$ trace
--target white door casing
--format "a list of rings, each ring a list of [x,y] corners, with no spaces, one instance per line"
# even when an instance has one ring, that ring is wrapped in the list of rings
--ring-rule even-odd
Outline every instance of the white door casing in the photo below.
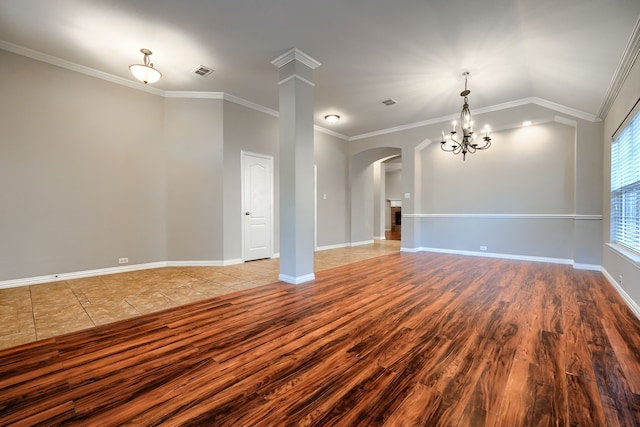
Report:
[[[242,186],[243,246],[243,257],[245,261],[272,257],[273,253],[273,157],[242,151]]]

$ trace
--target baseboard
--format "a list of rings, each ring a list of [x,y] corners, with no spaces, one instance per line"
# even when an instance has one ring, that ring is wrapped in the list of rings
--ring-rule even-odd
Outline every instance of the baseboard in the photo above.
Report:
[[[292,284],[299,284],[314,280],[315,278],[315,273],[305,275],[296,277],[282,274],[279,274],[278,280],[281,281]]]
[[[349,246],[348,244],[344,243],[341,244],[331,245],[317,247],[315,250],[316,251],[323,251],[327,250],[344,248]]]
[[[242,263],[242,259],[234,259],[222,261],[172,261],[137,264],[73,272],[47,275],[0,281],[0,289],[10,288],[24,286],[75,279],[136,271],[156,268],[171,267],[188,267],[211,266],[228,266]]]
[[[601,271],[603,270],[603,267],[599,265],[591,264],[574,263],[573,264],[574,269],[582,270]]]
[[[39,284],[44,283],[83,278],[97,276],[122,273],[141,270],[166,267],[167,262],[150,263],[130,265],[97,269],[83,271],[46,275],[12,280],[0,281],[0,289]]]
[[[374,240],[365,240],[367,241],[353,242],[347,245],[350,247],[359,246],[365,245],[372,244],[374,243]]]
[[[515,260],[561,264],[573,265],[574,264],[573,260],[567,259],[533,256],[506,254],[500,253],[480,252],[472,251],[456,250],[437,248],[425,247],[421,247],[412,252],[426,251],[424,252],[446,253],[451,254],[472,256]],[[406,252],[410,252],[410,250],[405,250]]]
[[[603,267],[601,271],[605,277],[623,299],[627,305],[639,320],[640,318],[640,307],[626,292],[613,277],[609,274],[607,270]]]

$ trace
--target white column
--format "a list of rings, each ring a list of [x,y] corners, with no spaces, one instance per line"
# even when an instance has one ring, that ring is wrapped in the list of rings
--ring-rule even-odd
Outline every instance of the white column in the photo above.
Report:
[[[280,267],[279,280],[296,284],[314,279],[314,189],[313,92],[314,88],[313,77],[313,70],[322,64],[297,49],[292,49],[271,62],[279,69],[280,159]]]

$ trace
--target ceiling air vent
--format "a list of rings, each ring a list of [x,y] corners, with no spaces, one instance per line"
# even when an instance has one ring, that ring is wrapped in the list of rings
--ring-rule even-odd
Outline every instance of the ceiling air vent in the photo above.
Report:
[[[213,73],[214,70],[208,67],[201,65],[193,69],[193,73],[197,75],[202,77],[206,77]]]
[[[382,103],[387,106],[389,106],[397,104],[397,101],[393,99],[389,99],[382,101]]]

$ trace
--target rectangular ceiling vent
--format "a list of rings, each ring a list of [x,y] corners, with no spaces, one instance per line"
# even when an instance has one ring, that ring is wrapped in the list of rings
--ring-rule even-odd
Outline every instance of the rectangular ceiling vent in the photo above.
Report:
[[[393,99],[389,99],[382,101],[382,103],[387,106],[389,106],[397,104],[397,101]]]
[[[212,74],[214,70],[208,67],[201,65],[193,69],[193,73],[197,75],[202,77],[206,77]]]

